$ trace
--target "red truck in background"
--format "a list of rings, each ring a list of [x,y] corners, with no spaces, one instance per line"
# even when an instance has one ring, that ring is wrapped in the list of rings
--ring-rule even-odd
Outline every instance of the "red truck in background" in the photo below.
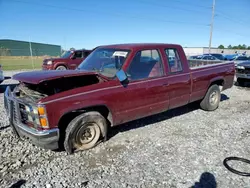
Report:
[[[44,59],[42,67],[43,70],[72,70],[78,67],[79,64],[90,54],[92,50],[88,50],[85,49],[81,50],[75,50],[65,51],[60,58],[54,58]]]
[[[69,153],[94,147],[101,141],[106,140],[109,128],[130,121],[166,111],[167,110],[182,106],[195,101],[199,102],[202,109],[208,111],[212,111],[218,108],[222,91],[232,87],[234,78],[235,70],[234,63],[220,63],[202,66],[190,67],[185,55],[183,49],[180,45],[168,44],[122,44],[97,47],[79,66],[76,70],[66,71],[40,71],[21,73],[12,76],[21,83],[12,91],[7,87],[4,97],[6,111],[9,116],[11,126],[16,134],[20,137],[29,137],[35,144],[48,149],[56,149],[62,146]]]

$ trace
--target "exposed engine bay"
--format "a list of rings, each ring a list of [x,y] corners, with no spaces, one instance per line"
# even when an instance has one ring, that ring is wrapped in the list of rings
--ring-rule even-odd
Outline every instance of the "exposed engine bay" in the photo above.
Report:
[[[64,77],[52,80],[45,81],[41,83],[37,84],[33,84],[21,82],[14,90],[16,97],[21,98],[25,98],[27,102],[28,101],[36,102],[41,99],[45,97],[49,96],[62,92],[66,91],[85,86],[96,84],[104,81],[103,79],[96,75],[82,75],[84,76]]]

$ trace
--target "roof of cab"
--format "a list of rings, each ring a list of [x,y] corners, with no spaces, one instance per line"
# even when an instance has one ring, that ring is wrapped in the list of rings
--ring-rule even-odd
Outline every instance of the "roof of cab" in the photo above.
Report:
[[[179,47],[181,46],[177,44],[173,44],[159,43],[129,43],[125,44],[120,44],[104,45],[98,47],[106,48],[110,48],[127,49],[131,49],[129,50],[133,49],[136,50],[134,49],[147,48],[152,48],[167,47],[165,46],[172,47]]]

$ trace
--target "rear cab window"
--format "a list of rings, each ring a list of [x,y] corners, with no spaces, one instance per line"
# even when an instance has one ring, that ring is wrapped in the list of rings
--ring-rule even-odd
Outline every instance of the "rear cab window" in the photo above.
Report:
[[[152,78],[160,77],[164,75],[163,68],[163,66],[159,51],[156,49],[151,49],[149,50],[142,50],[137,52],[130,64],[127,71],[127,74],[130,80],[140,80]]]
[[[74,56],[76,58],[82,58],[83,56],[83,52],[81,51],[75,51]]]
[[[83,58],[86,58],[91,52],[92,51],[83,51]]]
[[[183,62],[181,60],[177,49],[173,48],[167,48],[166,50],[165,48],[165,53],[167,57],[168,61],[169,73],[178,73],[183,71]]]

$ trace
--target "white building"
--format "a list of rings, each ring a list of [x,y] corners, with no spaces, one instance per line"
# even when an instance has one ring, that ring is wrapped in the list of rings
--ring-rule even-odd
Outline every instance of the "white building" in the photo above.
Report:
[[[207,47],[184,47],[184,50],[187,56],[198,55],[206,54],[209,53],[209,48]],[[225,49],[211,48],[210,54],[211,53],[217,53],[226,55],[227,54],[233,54],[237,53],[239,54],[246,53],[246,55],[250,56],[250,50],[246,50],[230,49]]]

